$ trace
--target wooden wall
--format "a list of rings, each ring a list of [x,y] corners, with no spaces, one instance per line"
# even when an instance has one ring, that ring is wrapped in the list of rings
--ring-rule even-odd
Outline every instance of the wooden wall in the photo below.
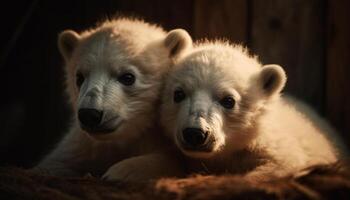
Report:
[[[325,64],[326,66],[325,73],[326,87],[324,88],[325,92],[325,99],[326,103],[325,108],[327,117],[340,132],[346,140],[348,145],[350,144],[350,69],[350,16],[349,11],[350,5],[350,1],[344,0],[340,0],[336,1],[328,1],[327,34],[327,45],[325,50],[326,54],[326,60]]]
[[[187,29],[194,39],[209,38],[226,38],[236,43],[240,43],[249,47],[251,52],[258,55],[263,63],[276,63],[282,65],[288,74],[288,82],[286,91],[306,101],[331,122],[342,135],[346,142],[350,144],[350,77],[350,32],[349,15],[350,2],[346,0],[224,0],[181,0],[175,1],[149,0],[61,1],[39,1],[33,0],[14,6],[7,5],[0,8],[2,20],[6,18],[0,39],[0,73],[2,77],[0,84],[4,86],[0,100],[1,115],[0,120],[1,129],[0,152],[1,163],[13,163],[21,165],[30,165],[58,141],[68,126],[69,107],[64,104],[66,98],[63,94],[63,78],[62,61],[56,47],[57,33],[65,29],[82,30],[92,25],[97,21],[116,14],[133,15],[142,17],[146,20],[161,24],[165,29],[182,28]],[[11,11],[12,17],[7,16],[5,11]]]

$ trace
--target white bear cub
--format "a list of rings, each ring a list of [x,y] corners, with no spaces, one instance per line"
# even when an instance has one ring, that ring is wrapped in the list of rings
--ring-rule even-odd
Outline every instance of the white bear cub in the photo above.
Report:
[[[89,173],[96,175],[101,175],[115,163],[128,158],[158,151],[167,147],[165,140],[161,137],[156,124],[156,116],[159,99],[159,95],[164,75],[172,65],[173,60],[186,48],[187,40],[192,40],[185,30],[176,30],[166,33],[162,28],[137,20],[122,18],[105,22],[93,29],[85,31],[80,34],[71,30],[66,30],[59,35],[58,45],[65,62],[67,90],[73,107],[74,115],[69,132],[56,149],[38,165],[36,169],[43,169],[54,175],[74,176]],[[127,172],[121,175],[110,173],[111,178],[122,178]],[[157,174],[145,174],[142,178],[147,179]]]
[[[169,75],[164,91],[161,110],[161,121],[168,137],[172,139],[187,158],[187,169],[189,173],[200,173],[219,174],[224,173],[243,174],[256,180],[265,180],[269,178],[284,176],[311,165],[331,163],[337,161],[337,151],[317,121],[312,121],[301,111],[293,100],[281,96],[281,92],[286,82],[286,75],[283,69],[277,65],[263,65],[254,57],[249,56],[246,50],[240,46],[231,45],[222,41],[198,43],[190,53],[180,60]]]

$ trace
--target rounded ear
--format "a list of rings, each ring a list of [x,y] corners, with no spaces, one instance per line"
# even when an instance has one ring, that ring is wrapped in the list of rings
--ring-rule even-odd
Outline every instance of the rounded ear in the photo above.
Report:
[[[80,35],[74,31],[72,30],[65,30],[59,34],[58,40],[58,44],[59,50],[63,57],[67,60],[68,60],[71,58],[72,54],[78,43],[80,39]]]
[[[286,81],[287,78],[285,72],[280,65],[274,65],[270,64],[272,65],[265,65],[263,66],[259,76],[259,84],[260,84],[263,91],[267,96],[271,96],[275,94],[280,93],[283,88],[284,88]]]
[[[187,49],[192,47],[192,39],[191,37],[186,30],[182,29],[174,29],[168,33],[165,39],[164,43],[166,47],[169,51],[169,56],[170,58],[174,58],[180,55]]]

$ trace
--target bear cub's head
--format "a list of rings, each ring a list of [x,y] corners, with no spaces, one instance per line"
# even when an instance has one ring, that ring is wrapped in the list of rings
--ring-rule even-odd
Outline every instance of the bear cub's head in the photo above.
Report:
[[[220,153],[242,149],[256,136],[256,124],[267,105],[277,99],[286,82],[286,76],[283,69],[277,65],[268,65],[262,66],[255,57],[249,56],[245,49],[240,46],[231,45],[223,42],[207,42],[198,44],[175,65],[170,73],[163,92],[161,115],[162,124],[167,135],[172,138],[180,150],[187,156],[198,158],[209,158]]]
[[[95,139],[107,139],[116,136],[120,139],[124,137],[134,137],[145,129],[153,125],[155,111],[164,75],[172,64],[174,58],[180,55],[180,50],[185,49],[184,43],[190,38],[185,30],[174,30],[167,34],[160,28],[141,21],[124,19],[107,22],[96,28],[80,33],[70,30],[63,31],[59,36],[58,43],[59,49],[66,62],[66,73],[67,89],[74,109],[76,121],[84,132]]]

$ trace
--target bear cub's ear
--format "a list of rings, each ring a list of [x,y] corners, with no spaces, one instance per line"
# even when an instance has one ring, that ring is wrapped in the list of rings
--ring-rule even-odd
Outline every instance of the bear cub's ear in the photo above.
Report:
[[[270,65],[265,65],[263,66],[259,76],[259,83],[265,95],[270,96],[280,93],[283,88],[284,88],[286,81],[287,78],[284,70],[283,70],[281,66],[272,64]]]
[[[192,39],[191,37],[186,30],[182,29],[174,29],[168,33],[165,39],[164,43],[166,47],[169,51],[169,57],[171,58],[175,58],[182,54],[186,50],[192,47]]]
[[[78,44],[78,43],[80,39],[80,35],[74,31],[72,30],[65,30],[59,34],[58,40],[58,44],[59,50],[62,55],[65,59],[66,61],[70,59],[74,50]]]

